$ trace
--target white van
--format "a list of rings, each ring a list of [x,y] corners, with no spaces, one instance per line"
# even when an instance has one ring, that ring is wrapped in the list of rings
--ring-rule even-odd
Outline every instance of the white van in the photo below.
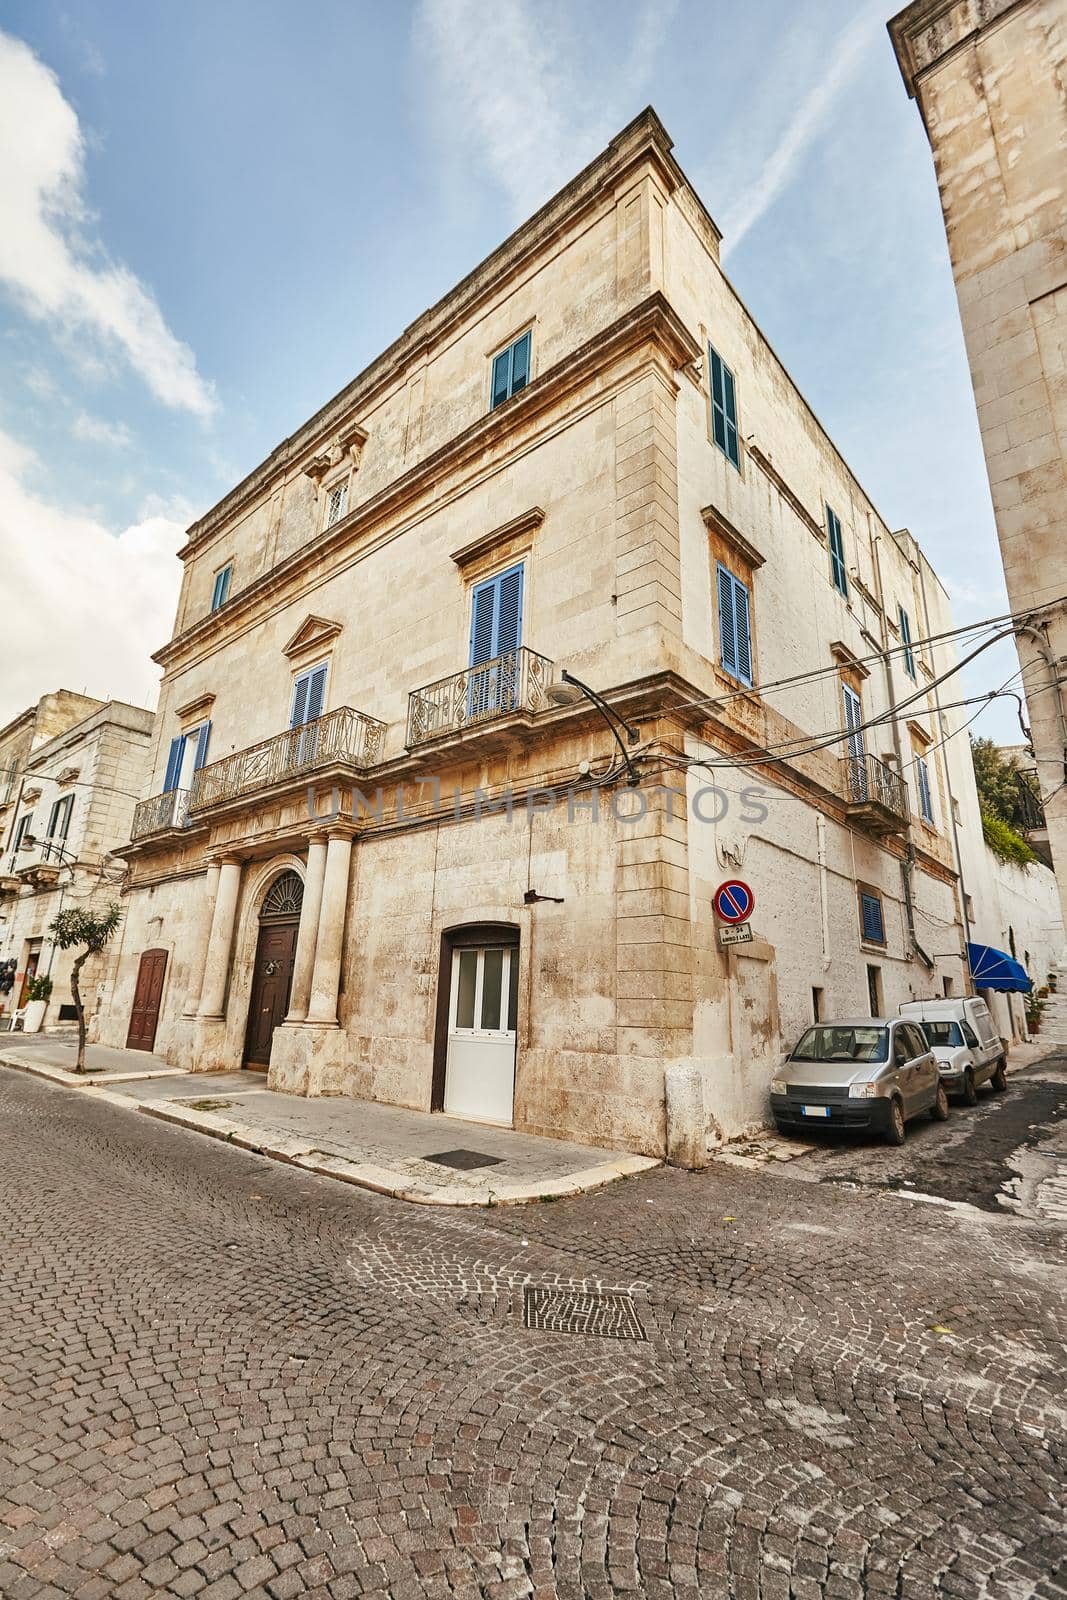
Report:
[[[1007,1088],[1007,1064],[1006,1045],[997,1033],[990,1013],[984,1001],[978,998],[957,998],[907,1002],[899,1007],[900,1015],[920,1023],[938,1063],[939,1072],[947,1090],[961,1094],[967,1105],[977,1103],[977,1087],[988,1080],[996,1093]]]

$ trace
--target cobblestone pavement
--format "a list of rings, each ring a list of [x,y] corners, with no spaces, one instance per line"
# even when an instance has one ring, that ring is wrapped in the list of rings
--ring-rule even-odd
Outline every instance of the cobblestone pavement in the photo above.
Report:
[[[1065,1228],[1054,1220],[922,1204],[882,1186],[799,1181],[807,1158],[756,1171],[719,1166],[696,1176],[660,1169],[583,1198],[520,1210],[426,1211],[311,1176],[14,1073],[0,1073],[0,1593],[4,1600],[132,1600],[168,1594],[207,1600],[431,1596],[597,1600],[612,1595],[767,1600],[1063,1597]],[[854,1149],[858,1175],[875,1152]]]

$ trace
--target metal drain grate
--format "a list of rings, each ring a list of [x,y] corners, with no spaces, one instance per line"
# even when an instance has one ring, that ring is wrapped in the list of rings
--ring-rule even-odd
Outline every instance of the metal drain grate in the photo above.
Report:
[[[530,1329],[587,1335],[628,1340],[644,1340],[646,1336],[632,1297],[626,1292],[586,1292],[569,1289],[526,1286],[524,1293],[524,1325]]]
[[[504,1158],[496,1158],[486,1154],[464,1149],[459,1149],[428,1156],[423,1158],[433,1163],[459,1170],[473,1170],[500,1164]]]

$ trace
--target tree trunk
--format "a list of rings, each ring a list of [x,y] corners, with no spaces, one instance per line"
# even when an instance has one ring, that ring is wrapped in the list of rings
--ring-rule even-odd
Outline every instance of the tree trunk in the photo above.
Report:
[[[74,961],[71,973],[71,991],[76,1010],[78,1030],[77,1058],[75,1072],[82,1075],[85,1071],[86,1028],[83,1004],[79,984],[79,977],[81,969],[92,952],[86,949]]]

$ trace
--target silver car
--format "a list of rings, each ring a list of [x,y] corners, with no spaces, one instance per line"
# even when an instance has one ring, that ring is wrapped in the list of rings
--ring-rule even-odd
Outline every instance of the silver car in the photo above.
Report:
[[[890,1144],[904,1143],[906,1121],[926,1111],[940,1121],[949,1116],[949,1102],[935,1057],[919,1024],[902,1019],[866,1018],[819,1023],[806,1030],[771,1083],[771,1104],[775,1121],[782,1132],[825,1127],[870,1130],[882,1133]]]

